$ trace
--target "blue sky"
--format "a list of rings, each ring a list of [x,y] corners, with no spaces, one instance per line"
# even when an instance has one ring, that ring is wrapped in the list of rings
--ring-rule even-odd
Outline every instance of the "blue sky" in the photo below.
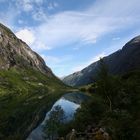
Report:
[[[140,34],[140,4],[139,0],[0,0],[0,22],[10,27],[17,36],[28,44],[32,49],[40,54],[44,59],[46,63],[53,71],[57,76],[61,77],[72,73],[78,71],[87,66],[101,57],[105,56],[121,48],[128,41],[132,38]]]

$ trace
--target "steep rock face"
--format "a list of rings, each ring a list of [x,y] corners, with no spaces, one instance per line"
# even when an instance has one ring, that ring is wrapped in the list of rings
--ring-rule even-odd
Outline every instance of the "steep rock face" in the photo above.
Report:
[[[26,43],[19,39],[13,34],[11,30],[4,26],[5,25],[0,24],[0,69],[9,69],[11,67],[31,67],[42,72],[43,73],[51,76],[52,75],[53,75],[50,69],[50,68],[47,67],[43,59],[36,53],[30,49]]]
[[[134,38],[127,43],[125,45],[122,49],[108,56],[103,58],[105,63],[108,67],[110,73],[113,74],[122,74],[128,71],[135,69],[140,68],[140,36],[138,36]],[[71,86],[79,86],[89,84],[95,80],[99,69],[99,61],[93,63],[92,64],[80,71],[67,76],[63,79],[63,82]]]

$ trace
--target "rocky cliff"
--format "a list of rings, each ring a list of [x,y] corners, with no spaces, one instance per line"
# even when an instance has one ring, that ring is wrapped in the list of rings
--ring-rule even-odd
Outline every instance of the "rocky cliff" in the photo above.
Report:
[[[109,72],[112,74],[122,74],[129,71],[139,68],[140,68],[140,36],[137,36],[124,45],[124,47],[116,52],[108,56],[103,58],[103,59],[105,63],[108,67]],[[69,85],[72,86],[79,86],[89,84],[95,80],[99,69],[99,61],[98,61],[96,62],[95,62],[90,65],[82,70],[78,72],[76,72],[70,75],[66,76],[63,80],[64,83]]]
[[[50,69],[50,68],[47,67],[44,61],[36,52],[32,51],[26,43],[16,37],[11,30],[4,26],[5,25],[0,24],[0,69],[8,69],[12,67],[26,67],[24,68],[30,67],[40,71],[45,74],[52,75],[53,75]]]

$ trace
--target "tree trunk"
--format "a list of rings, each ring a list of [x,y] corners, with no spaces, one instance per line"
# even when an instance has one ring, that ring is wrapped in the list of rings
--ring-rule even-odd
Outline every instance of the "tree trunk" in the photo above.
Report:
[[[109,102],[109,110],[112,111],[112,103],[108,95],[107,98]]]

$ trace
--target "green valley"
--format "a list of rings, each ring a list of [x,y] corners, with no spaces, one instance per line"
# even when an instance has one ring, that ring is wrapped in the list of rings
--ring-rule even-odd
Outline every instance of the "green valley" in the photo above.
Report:
[[[66,92],[67,88],[64,84],[57,79],[56,78],[48,77],[45,75],[37,71],[30,69],[26,70],[18,70],[13,68],[7,71],[1,70],[0,73],[0,139],[10,139],[8,140],[15,139],[21,139],[27,136],[32,129],[42,120],[45,113],[52,105],[54,101],[58,99],[64,92]]]
[[[49,110],[53,103],[55,101],[65,92],[72,88],[65,85],[52,73],[51,69],[47,67],[43,59],[36,53],[30,49],[26,43],[20,40],[13,34],[11,30],[4,26],[5,25],[0,24],[0,33],[1,31],[0,38],[1,38],[0,43],[0,139],[5,140],[18,140],[25,139],[29,134],[37,125],[44,117],[47,110]]]

